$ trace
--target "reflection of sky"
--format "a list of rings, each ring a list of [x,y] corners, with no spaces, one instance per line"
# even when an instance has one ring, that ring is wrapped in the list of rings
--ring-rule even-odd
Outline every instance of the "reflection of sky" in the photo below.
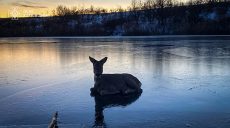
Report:
[[[48,76],[53,77],[63,73],[64,72],[70,72],[74,69],[75,71],[87,69],[91,69],[91,65],[88,61],[88,55],[93,56],[98,59],[108,56],[108,61],[105,65],[105,71],[110,72],[131,72],[139,74],[144,73],[149,73],[154,76],[155,75],[184,77],[188,75],[196,76],[197,75],[228,75],[229,66],[228,63],[230,54],[228,49],[221,43],[217,44],[215,42],[209,46],[202,46],[203,44],[198,45],[188,44],[192,46],[178,46],[156,47],[152,44],[157,44],[157,41],[150,42],[132,43],[125,42],[121,43],[107,41],[99,42],[100,39],[93,41],[81,39],[81,41],[77,41],[74,39],[37,39],[36,44],[27,43],[19,44],[26,40],[15,40],[14,44],[0,44],[1,51],[0,58],[1,60],[0,67],[4,70],[0,71],[11,78],[19,77],[26,74],[43,73]],[[172,44],[166,41],[159,42],[162,43]],[[64,43],[58,43],[61,42],[68,42],[68,44]],[[35,41],[32,37],[31,42]],[[42,43],[44,42],[50,42],[48,43]]]
[[[222,38],[207,40],[206,38],[197,40],[187,40],[186,38],[175,40],[162,40],[158,38],[135,39],[85,38],[20,38],[0,39],[0,103],[1,104],[0,111],[1,115],[0,124],[6,123],[21,123],[22,119],[26,125],[28,120],[34,124],[43,124],[49,121],[51,112],[58,110],[61,114],[62,120],[71,123],[75,122],[80,123],[88,123],[93,121],[94,111],[94,100],[89,95],[89,89],[93,83],[93,76],[92,65],[88,59],[88,55],[100,59],[108,55],[108,59],[104,66],[104,73],[121,73],[125,72],[130,73],[138,77],[142,81],[144,91],[142,95],[136,102],[124,109],[120,108],[114,108],[108,109],[105,113],[105,117],[110,117],[108,122],[112,122],[118,119],[120,114],[127,113],[123,116],[136,122],[151,119],[159,117],[163,112],[168,120],[175,119],[169,117],[176,114],[180,115],[184,118],[197,117],[193,113],[198,114],[200,118],[205,113],[211,117],[215,116],[211,112],[216,112],[222,117],[222,111],[229,112],[226,108],[230,107],[228,100],[230,97],[229,93],[230,59],[230,45]],[[164,46],[155,44],[169,44],[174,46]],[[31,117],[36,114],[36,119]],[[140,116],[140,113],[146,114]]]

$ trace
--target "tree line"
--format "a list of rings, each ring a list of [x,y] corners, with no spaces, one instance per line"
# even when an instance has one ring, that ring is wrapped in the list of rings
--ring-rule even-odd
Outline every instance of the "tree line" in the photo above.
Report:
[[[102,8],[91,6],[87,8],[83,7],[73,7],[71,8],[63,6],[58,6],[53,12],[54,16],[48,17],[19,18],[19,20],[0,19],[0,36],[98,36],[121,35],[127,36],[150,35],[161,35],[165,34],[169,35],[176,34],[207,34],[230,34],[230,2],[225,0],[221,1],[213,0],[191,0],[185,3],[180,2],[173,0],[148,0],[144,1],[137,0],[133,0],[130,5],[130,6],[125,9],[120,7],[110,10]]]
[[[53,16],[70,16],[86,14],[93,14],[112,13],[117,12],[136,11],[144,10],[157,9],[161,9],[169,7],[189,6],[205,4],[214,4],[222,2],[229,2],[230,0],[190,0],[186,2],[183,2],[179,0],[148,0],[144,1],[140,0],[132,0],[130,4],[131,5],[126,8],[123,8],[120,6],[116,8],[112,9],[108,9],[101,7],[94,7],[92,4],[90,7],[86,7],[82,6],[80,7],[74,6],[70,8],[62,5],[60,5],[53,10]]]

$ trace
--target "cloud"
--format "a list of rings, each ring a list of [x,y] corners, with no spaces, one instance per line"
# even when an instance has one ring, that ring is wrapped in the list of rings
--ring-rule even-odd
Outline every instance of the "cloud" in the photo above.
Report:
[[[47,8],[47,6],[40,5],[37,3],[29,1],[18,1],[11,3],[11,5],[20,7],[33,8]]]

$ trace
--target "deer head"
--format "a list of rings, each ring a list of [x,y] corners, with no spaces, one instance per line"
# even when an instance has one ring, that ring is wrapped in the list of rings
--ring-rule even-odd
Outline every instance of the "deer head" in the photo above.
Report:
[[[107,59],[107,57],[104,58],[99,61],[98,61],[93,58],[89,56],[89,60],[93,63],[93,69],[94,75],[98,77],[98,76],[102,75],[103,71],[103,66]]]

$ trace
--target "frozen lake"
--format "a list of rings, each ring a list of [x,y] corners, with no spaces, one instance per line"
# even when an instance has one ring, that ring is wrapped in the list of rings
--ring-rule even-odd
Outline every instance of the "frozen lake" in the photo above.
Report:
[[[103,109],[104,118],[104,122],[108,128],[114,128],[122,127],[129,128],[181,128],[185,127],[202,128],[226,128],[230,126],[230,36],[157,36],[155,37],[104,37],[60,38],[0,38],[0,128],[29,128],[33,127],[38,128],[46,128],[54,112],[58,110],[59,114],[60,127],[67,128],[85,128],[92,127],[95,123],[95,98],[90,96],[90,89],[93,85],[93,68],[91,63],[88,58],[90,56],[100,59],[107,55],[108,59],[104,66],[104,73],[130,73],[137,77],[142,83],[143,94],[124,106],[115,106]]]

